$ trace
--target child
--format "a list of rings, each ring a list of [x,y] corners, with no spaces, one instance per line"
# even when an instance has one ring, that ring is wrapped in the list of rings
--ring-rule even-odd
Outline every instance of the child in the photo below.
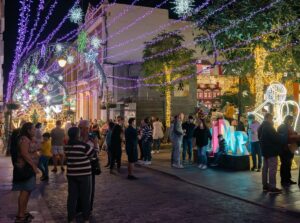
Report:
[[[219,165],[219,161],[222,155],[222,154],[226,154],[226,147],[227,147],[225,139],[224,139],[222,134],[219,134],[218,137],[218,142],[219,146],[218,151],[215,155],[215,160],[213,164],[210,166],[217,166]]]
[[[39,179],[42,181],[47,181],[49,180],[48,169],[48,163],[51,156],[52,158],[51,147],[50,133],[45,133],[41,136],[43,136],[43,141],[41,145],[41,156],[39,162],[39,168],[42,172],[42,177]]]

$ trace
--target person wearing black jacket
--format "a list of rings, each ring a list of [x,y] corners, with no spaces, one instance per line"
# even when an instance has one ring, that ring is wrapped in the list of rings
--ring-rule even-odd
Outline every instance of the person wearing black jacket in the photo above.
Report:
[[[286,142],[282,147],[282,149],[280,154],[280,158],[281,164],[280,168],[281,184],[284,186],[289,186],[292,184],[296,184],[296,182],[292,181],[291,176],[291,171],[292,161],[294,157],[294,155],[289,149],[288,144],[296,143],[299,142],[299,137],[292,127],[293,120],[293,116],[289,115],[287,116],[286,116],[283,124],[279,126],[278,131],[278,133],[282,134],[285,138]]]
[[[276,187],[276,177],[278,161],[278,157],[280,153],[282,146],[284,142],[284,138],[281,134],[277,133],[273,125],[273,114],[267,113],[264,118],[264,120],[258,130],[258,135],[262,151],[262,155],[264,159],[263,165],[262,176],[263,191],[274,193],[281,193],[282,191]]]
[[[116,161],[117,163],[117,169],[119,173],[120,171],[121,165],[122,149],[123,131],[124,118],[120,116],[117,117],[117,122],[113,128],[111,136],[111,154],[110,169],[110,173],[113,174],[113,169]]]
[[[195,139],[197,148],[197,152],[198,164],[199,164],[198,168],[203,169],[207,169],[207,154],[206,154],[209,141],[209,138],[211,141],[212,137],[210,131],[205,124],[204,120],[200,119],[198,125],[194,131],[193,136]]]
[[[135,118],[130,118],[128,122],[129,126],[125,131],[126,152],[128,157],[128,177],[126,177],[130,180],[134,180],[137,179],[133,174],[133,169],[134,163],[136,163],[138,159],[137,145],[138,143],[138,135],[137,131],[135,127]]]
[[[186,159],[186,153],[188,153],[188,157],[190,164],[192,160],[192,155],[193,139],[193,135],[195,127],[195,125],[193,122],[193,116],[189,116],[187,121],[182,124],[182,128],[185,133],[185,134],[183,137],[183,144],[182,159],[184,163]]]

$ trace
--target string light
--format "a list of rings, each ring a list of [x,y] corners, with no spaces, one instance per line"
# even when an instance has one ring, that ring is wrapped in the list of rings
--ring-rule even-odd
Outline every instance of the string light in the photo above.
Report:
[[[263,12],[271,8],[276,4],[277,4],[283,0],[275,0],[277,1],[273,2],[266,6],[261,8],[254,12],[250,13],[250,15],[246,17],[244,17],[233,22],[228,26],[225,27],[211,34],[212,37],[214,38],[218,35],[231,29],[243,22],[248,21],[258,14],[259,13]],[[189,47],[201,42],[208,41],[210,40],[210,37],[204,37],[200,39],[199,40],[186,43],[181,46],[161,52],[151,56],[147,57],[142,60],[137,61],[132,63],[132,62],[119,63],[116,67],[144,62],[146,60],[168,55],[168,54],[173,53],[183,48],[184,47]],[[141,49],[141,46],[121,53],[106,57],[104,59],[114,58],[114,57],[128,54],[128,53],[136,51]]]

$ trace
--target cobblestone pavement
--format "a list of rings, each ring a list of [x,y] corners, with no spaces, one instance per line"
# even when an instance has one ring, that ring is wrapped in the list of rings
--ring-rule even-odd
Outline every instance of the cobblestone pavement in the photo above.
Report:
[[[187,184],[169,176],[150,170],[138,167],[136,169],[136,175],[140,179],[136,181],[128,181],[126,178],[126,168],[122,167],[120,174],[110,175],[107,169],[103,169],[102,175],[97,177],[96,186],[95,204],[92,222],[106,222],[104,223],[125,222],[202,222],[213,223],[220,222],[224,223],[229,222],[247,222],[263,223],[268,222],[277,223],[286,222],[293,223],[299,222],[299,217],[293,216],[254,205]],[[51,175],[51,180],[41,188],[43,196],[55,221],[60,222],[66,222],[66,212],[67,184],[65,176],[59,173],[55,175]]]

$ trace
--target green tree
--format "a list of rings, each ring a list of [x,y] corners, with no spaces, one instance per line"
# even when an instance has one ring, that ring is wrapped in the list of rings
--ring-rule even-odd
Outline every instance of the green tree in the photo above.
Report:
[[[293,26],[282,28],[285,23],[292,22],[300,18],[300,1],[290,0],[249,0],[237,1],[222,11],[214,14],[213,16],[205,17],[229,1],[221,0],[214,0],[212,4],[195,15],[193,19],[198,22],[200,30],[205,31],[196,37],[199,47],[205,52],[217,60],[231,60],[239,58],[243,58],[253,54],[256,47],[262,47],[267,50],[268,54],[265,60],[264,72],[281,73],[288,72],[292,78],[297,78],[297,73],[300,72],[300,48],[298,44],[300,36],[300,26],[296,22]],[[248,59],[224,65],[224,74],[239,75],[241,79],[246,75],[255,75],[255,57]],[[256,14],[246,21],[238,22],[240,19],[245,18],[257,11],[273,3],[272,7]],[[220,30],[234,24],[235,26],[217,35],[213,35]],[[208,39],[204,41],[200,41],[204,38]],[[262,36],[261,39],[256,37]],[[278,31],[274,32],[275,28]]]
[[[246,107],[251,107],[251,104],[252,106],[254,102],[254,98],[255,98],[253,94],[251,94],[248,80],[246,78],[242,79],[241,80],[241,84],[237,86],[233,86],[233,88],[237,88],[240,87],[240,91],[236,92],[237,91],[230,91],[224,92],[224,94],[218,97],[221,99],[221,107],[223,108],[227,102],[234,103],[232,104],[238,105],[240,101],[243,106],[241,108],[241,113],[244,113]],[[239,92],[241,92],[241,97],[239,96]]]
[[[184,42],[184,37],[180,33],[176,33],[171,34],[164,32],[157,36],[151,41],[145,43],[145,48],[143,54],[143,58],[146,60],[143,64],[143,69],[145,77],[149,77],[145,82],[151,84],[160,84],[160,86],[154,88],[165,96],[166,100],[166,107],[165,111],[166,125],[168,127],[170,126],[171,104],[171,92],[173,88],[173,84],[175,80],[181,77],[192,74],[196,72],[195,60],[193,57],[195,51],[182,46]],[[171,53],[163,53],[173,49],[178,49],[180,50],[175,50]],[[156,75],[158,74],[164,74],[162,75]],[[154,76],[155,78],[149,78]]]

